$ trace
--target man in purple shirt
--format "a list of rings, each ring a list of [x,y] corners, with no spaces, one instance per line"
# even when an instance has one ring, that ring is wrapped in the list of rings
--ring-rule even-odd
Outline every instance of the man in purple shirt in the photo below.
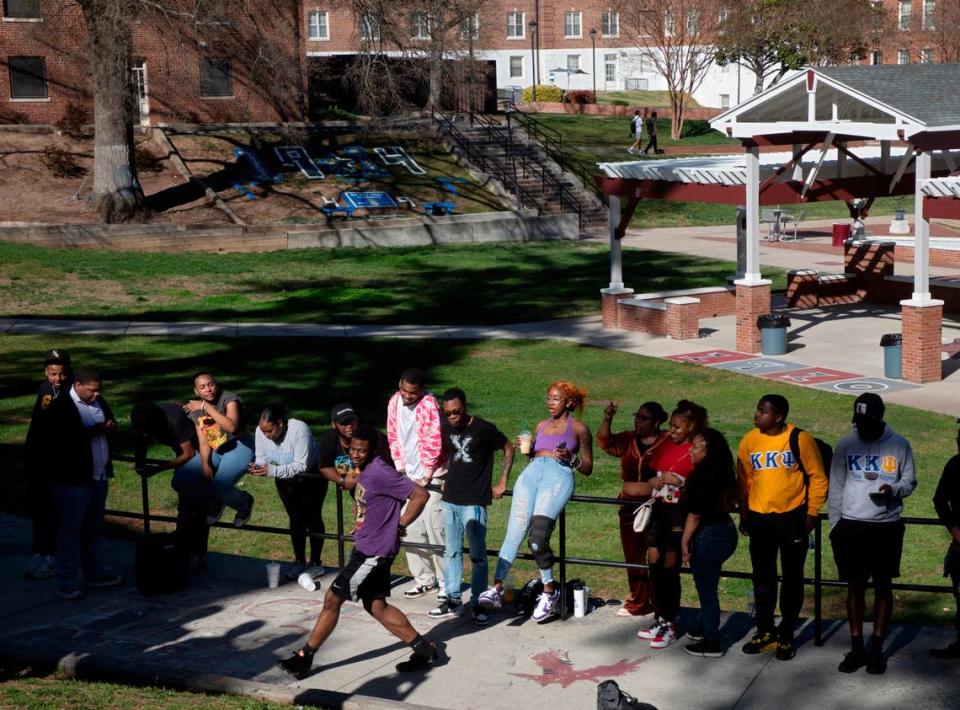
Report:
[[[376,451],[381,435],[371,426],[362,425],[351,436],[348,452],[351,461],[361,472],[359,477],[353,478],[342,475],[339,485],[346,489],[356,488],[356,516],[355,545],[348,562],[326,592],[324,606],[305,645],[291,656],[278,662],[277,666],[298,679],[306,678],[311,668],[314,654],[337,626],[342,605],[347,601],[361,601],[366,611],[414,651],[410,659],[397,665],[397,671],[423,670],[432,666],[437,657],[436,647],[413,628],[403,612],[387,603],[386,599],[390,594],[390,569],[408,525],[420,515],[428,499],[426,490],[401,474]],[[409,503],[401,516],[401,509],[409,499]]]

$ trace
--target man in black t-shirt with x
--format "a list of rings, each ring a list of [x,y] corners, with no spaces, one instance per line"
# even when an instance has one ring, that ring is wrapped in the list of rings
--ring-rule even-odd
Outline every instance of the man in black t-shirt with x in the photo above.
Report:
[[[466,394],[460,388],[450,388],[442,396],[442,429],[443,451],[441,461],[448,469],[443,483],[442,511],[445,544],[444,575],[448,599],[429,613],[432,619],[458,615],[464,610],[461,598],[462,564],[462,540],[466,531],[472,566],[471,584],[474,621],[480,626],[488,624],[488,613],[477,604],[478,596],[487,588],[488,572],[486,549],[487,506],[495,499],[501,498],[506,489],[509,474],[513,464],[514,446],[492,423],[468,414]],[[503,451],[502,473],[498,485],[492,486],[492,472],[495,454],[499,450]]]

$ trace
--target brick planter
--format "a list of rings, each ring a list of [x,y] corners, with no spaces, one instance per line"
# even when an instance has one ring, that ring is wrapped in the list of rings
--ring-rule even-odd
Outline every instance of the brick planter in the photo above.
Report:
[[[633,296],[634,290],[629,288],[617,289],[601,289],[602,303],[602,324],[604,328],[620,328],[620,322],[618,306],[619,301]]]
[[[758,316],[771,312],[771,282],[767,280],[762,280],[757,283],[736,282],[736,349],[741,352],[752,353],[759,353],[761,349],[761,334],[757,324]]]
[[[915,305],[910,301],[903,301],[901,305],[902,309],[902,370],[903,378],[910,382],[922,384],[942,380],[942,323],[943,301],[935,301],[922,305]]]
[[[788,270],[787,281],[787,301],[789,306],[802,309],[818,307],[818,292],[819,286],[818,271],[809,269]]]

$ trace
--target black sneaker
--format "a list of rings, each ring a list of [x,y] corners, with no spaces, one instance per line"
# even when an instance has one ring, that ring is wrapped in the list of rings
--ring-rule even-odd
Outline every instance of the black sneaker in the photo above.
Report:
[[[252,513],[254,501],[252,496],[250,496],[249,506],[244,510],[236,512],[233,522],[233,526],[238,529],[244,527],[249,521],[252,516]]]
[[[838,670],[843,673],[853,673],[866,664],[866,657],[863,648],[856,648],[845,654],[843,661],[838,665]]]
[[[400,662],[396,666],[397,672],[408,672],[428,670],[433,666],[439,656],[434,642],[429,642],[431,653],[429,656],[422,656],[414,652],[407,661]]]
[[[777,640],[774,634],[769,632],[757,632],[750,641],[743,645],[742,649],[743,653],[750,655],[754,655],[774,649],[777,645]]]
[[[944,648],[940,649],[931,649],[929,653],[931,657],[944,660],[960,659],[960,639]]]
[[[463,604],[457,600],[447,599],[438,607],[431,610],[428,614],[429,617],[436,619],[458,616],[463,613]]]
[[[702,627],[699,626],[687,632],[686,636],[690,640],[695,642],[699,642],[705,640],[705,634]]]
[[[487,610],[479,606],[475,606],[473,609],[473,619],[476,626],[487,626],[489,623],[489,614]]]
[[[709,658],[720,658],[725,654],[719,641],[710,641],[703,639],[695,643],[686,645],[684,648],[685,652],[693,656]]]
[[[225,504],[217,500],[209,507],[206,519],[206,523],[209,527],[215,525],[221,518],[225,508]]]
[[[315,651],[314,651],[305,646],[290,657],[277,662],[277,667],[300,680],[306,678],[311,669]]]
[[[882,644],[872,641],[866,655],[866,672],[870,674],[884,674],[887,668],[887,662],[882,649]]]
[[[91,577],[85,580],[85,586],[92,588],[106,588],[118,586],[123,584],[123,579],[118,576],[106,573]]]
[[[778,660],[785,661],[793,659],[797,653],[792,639],[790,640],[782,640],[778,642],[775,655]]]

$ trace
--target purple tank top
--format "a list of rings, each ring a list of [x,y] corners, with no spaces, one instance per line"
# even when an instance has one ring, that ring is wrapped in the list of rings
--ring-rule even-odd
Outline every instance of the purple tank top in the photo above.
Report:
[[[537,431],[534,444],[534,453],[542,451],[553,451],[561,442],[565,443],[567,449],[572,453],[576,453],[579,448],[579,442],[573,433],[573,424],[574,420],[572,416],[568,416],[567,426],[565,432],[560,435],[554,435],[542,433],[543,425]]]

